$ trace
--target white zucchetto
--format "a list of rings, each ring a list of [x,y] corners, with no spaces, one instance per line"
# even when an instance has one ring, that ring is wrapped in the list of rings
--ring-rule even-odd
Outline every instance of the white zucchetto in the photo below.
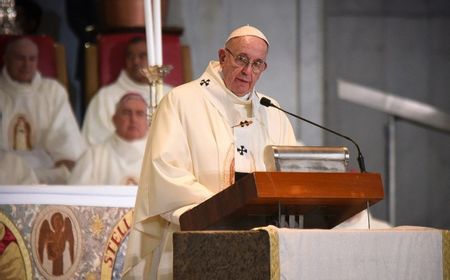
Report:
[[[245,25],[238,28],[231,32],[227,39],[225,43],[229,41],[231,39],[236,37],[247,36],[254,36],[259,38],[265,41],[268,47],[270,45],[266,37],[260,30],[255,27],[249,25]]]

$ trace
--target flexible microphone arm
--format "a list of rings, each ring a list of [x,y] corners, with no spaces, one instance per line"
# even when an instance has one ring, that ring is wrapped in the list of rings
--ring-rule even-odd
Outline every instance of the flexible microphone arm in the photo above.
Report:
[[[323,126],[306,119],[294,114],[287,111],[273,104],[270,99],[266,98],[267,97],[262,97],[260,100],[260,104],[267,107],[273,107],[287,114],[304,121],[308,123],[323,129],[334,134],[344,138],[352,142],[356,147],[358,152],[358,156],[357,159],[360,171],[362,173],[366,172],[364,160],[363,156],[358,145],[354,140],[347,136],[341,134],[333,130],[327,128]]]

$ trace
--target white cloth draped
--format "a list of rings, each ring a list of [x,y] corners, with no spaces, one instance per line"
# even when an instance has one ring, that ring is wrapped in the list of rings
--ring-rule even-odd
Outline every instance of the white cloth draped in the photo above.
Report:
[[[132,92],[141,94],[144,97],[148,104],[150,104],[150,89],[148,84],[139,84],[130,79],[123,69],[115,82],[109,85],[102,87],[97,94],[93,97],[88,106],[82,128],[82,133],[88,145],[98,144],[106,140],[110,136],[114,134],[115,128],[112,122],[112,117],[115,112],[115,107],[120,98],[127,93]],[[172,88],[164,83],[163,88],[164,94]]]
[[[79,160],[73,170],[68,183],[72,185],[137,185],[145,150],[146,138],[134,141],[127,141],[120,138],[117,134],[113,134],[103,143],[90,147]]]
[[[365,230],[351,230],[347,229],[331,230],[304,230],[278,229],[280,273],[280,279],[346,279],[443,279],[443,251],[442,247],[444,243],[442,231],[436,229],[415,227],[406,227],[404,228]]]
[[[152,124],[145,154],[135,209],[134,225],[129,240],[125,266],[126,276],[130,278],[148,276],[152,265],[154,274],[160,257],[152,252],[160,250],[162,255],[171,254],[171,246],[166,247],[173,231],[178,229],[177,218],[181,213],[176,210],[182,207],[188,208],[202,202],[230,185],[234,179],[234,159],[236,146],[233,126],[243,121],[240,108],[246,102],[237,97],[226,88],[223,82],[219,63],[213,60],[199,79],[173,89],[160,103]],[[259,100],[262,95],[254,90],[250,99],[252,124],[246,128],[252,130],[251,148],[254,171],[265,171],[263,151],[266,145],[296,145],[296,140],[291,126],[285,115],[278,110],[260,105]],[[166,222],[160,215],[169,212],[177,213],[173,223]],[[171,270],[165,263],[161,263],[160,270],[165,266],[167,275],[159,274],[160,280],[170,276]],[[170,262],[170,256],[166,261]]]

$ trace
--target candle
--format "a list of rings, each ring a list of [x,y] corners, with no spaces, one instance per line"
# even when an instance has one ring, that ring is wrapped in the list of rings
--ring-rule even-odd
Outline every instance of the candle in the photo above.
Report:
[[[147,52],[148,65],[151,66],[155,65],[155,43],[154,39],[153,20],[152,9],[151,4],[151,0],[144,0],[145,25],[146,36]]]
[[[162,64],[162,39],[161,18],[161,0],[153,0],[153,9],[154,15],[153,19],[154,21],[154,25],[155,53],[155,59],[156,65],[161,66]]]

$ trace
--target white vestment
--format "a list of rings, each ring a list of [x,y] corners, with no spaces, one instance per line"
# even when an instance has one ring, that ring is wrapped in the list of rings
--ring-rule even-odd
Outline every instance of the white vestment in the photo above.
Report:
[[[33,171],[21,158],[17,156],[12,153],[6,152],[0,150],[0,185],[33,185],[38,184],[38,179]]]
[[[14,151],[26,160],[29,166],[33,168],[41,183],[57,183],[62,184],[66,182],[69,171],[64,167],[54,169],[54,163],[60,160],[69,160],[76,161],[84,151],[86,146],[71,108],[66,90],[55,80],[42,77],[38,71],[34,77],[31,83],[20,83],[13,80],[4,67],[0,76],[0,119],[1,123],[0,136],[0,149],[8,151]]]
[[[160,103],[151,126],[144,159],[134,213],[134,226],[131,232],[125,263],[126,278],[133,279],[147,277],[155,278],[157,269],[159,279],[171,278],[171,237],[173,231],[179,230],[178,218],[181,213],[226,188],[233,182],[235,157],[240,156],[236,150],[246,145],[247,164],[241,161],[241,171],[264,171],[263,150],[266,145],[296,145],[295,135],[287,117],[277,109],[264,107],[258,103],[263,95],[254,91],[250,96],[250,101],[244,101],[236,96],[226,88],[223,82],[220,64],[213,60],[199,79],[173,89]],[[251,139],[237,139],[236,130],[240,123],[246,121],[250,124],[246,127],[251,131],[242,134],[251,135]],[[160,254],[162,260],[159,265]]]
[[[69,184],[78,185],[138,185],[142,162],[144,155],[146,141],[146,137],[135,141],[125,141],[114,133],[103,143],[92,146],[85,152],[76,164],[69,179]]]
[[[115,132],[115,128],[112,119],[116,109],[115,107],[118,101],[127,93],[133,92],[141,94],[144,97],[148,104],[150,104],[150,88],[148,84],[139,84],[130,79],[124,70],[122,70],[117,80],[112,84],[102,87],[96,95],[91,100],[87,109],[82,128],[82,133],[88,145],[98,144],[104,141]],[[168,85],[164,84],[163,90],[164,94],[172,88]]]

